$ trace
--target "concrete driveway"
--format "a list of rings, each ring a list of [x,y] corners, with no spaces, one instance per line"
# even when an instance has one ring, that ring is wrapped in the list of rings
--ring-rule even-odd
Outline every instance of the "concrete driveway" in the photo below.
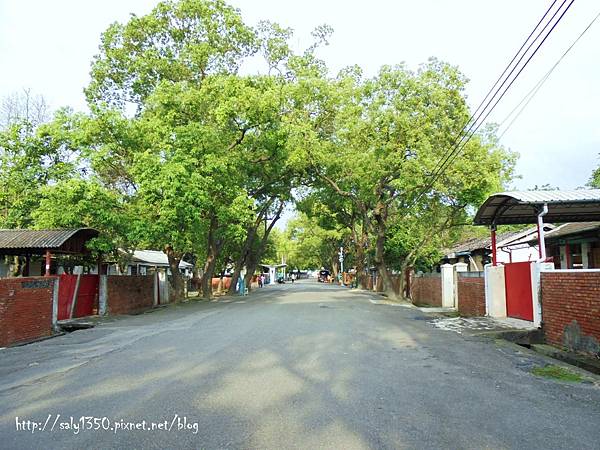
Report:
[[[369,302],[374,296],[338,287],[308,282],[265,287],[249,297],[236,297],[227,302],[195,302],[133,317],[120,318],[97,327],[26,346],[0,350],[0,447],[5,448],[404,448],[544,448],[597,448],[600,441],[600,389],[594,383],[566,383],[535,377],[529,370],[548,361],[510,344],[502,344],[483,337],[462,335],[433,327],[429,316],[418,310]]]

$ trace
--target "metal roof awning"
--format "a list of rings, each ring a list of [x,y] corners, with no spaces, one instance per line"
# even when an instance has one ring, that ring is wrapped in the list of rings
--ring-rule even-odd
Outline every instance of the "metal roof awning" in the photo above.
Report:
[[[91,239],[96,237],[100,234],[97,230],[89,228],[80,228],[78,229],[27,230],[17,229],[4,229],[0,230],[0,254],[7,255],[43,255],[48,249],[54,253],[71,254],[83,254],[90,253],[85,244]]]
[[[577,190],[573,191],[523,191],[505,192],[492,195],[483,203],[477,212],[474,221],[474,225],[528,224],[536,223],[540,208],[547,204],[548,211],[544,218],[546,222],[556,223],[600,221],[600,190]]]

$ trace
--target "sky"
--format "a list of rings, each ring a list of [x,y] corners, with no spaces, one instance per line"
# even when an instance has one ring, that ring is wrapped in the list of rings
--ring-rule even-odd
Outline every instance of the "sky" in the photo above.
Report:
[[[334,74],[341,68],[357,63],[368,76],[375,75],[382,65],[404,62],[413,69],[432,56],[458,66],[470,81],[466,90],[469,105],[476,107],[551,3],[540,0],[421,0],[417,1],[393,0],[348,1],[336,0],[229,0],[230,4],[240,9],[245,21],[251,25],[266,19],[294,29],[293,46],[303,48],[310,44],[310,30],[323,23],[333,26],[334,32],[329,45],[318,52]],[[140,15],[149,12],[157,2],[153,0],[0,0],[0,99],[24,88],[43,96],[53,108],[69,106],[79,111],[86,111],[83,89],[88,83],[90,63],[98,48],[101,33],[114,21],[126,22],[131,12]],[[511,189],[526,189],[547,184],[562,189],[572,189],[586,185],[592,172],[600,163],[600,82],[600,18],[560,64],[524,112],[501,140],[504,146],[520,154]],[[600,3],[593,0],[576,0],[561,22],[487,121],[499,123],[550,68],[600,10]]]

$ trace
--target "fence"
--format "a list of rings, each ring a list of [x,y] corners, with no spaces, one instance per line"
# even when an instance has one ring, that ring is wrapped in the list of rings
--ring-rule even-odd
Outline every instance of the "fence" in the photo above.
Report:
[[[30,277],[26,278],[13,278],[0,280],[0,347],[28,341],[47,336],[52,334],[56,315],[57,293],[58,286],[57,279],[53,277]]]
[[[486,314],[485,293],[485,280],[483,276],[483,272],[456,272],[457,278],[456,282],[457,292],[457,308],[460,315],[468,317],[475,316],[483,316]]]
[[[541,287],[543,331],[548,342],[557,345],[564,346],[571,350],[579,350],[600,355],[600,270],[555,270],[541,273]]]
[[[417,305],[424,305],[442,307],[442,287],[441,274],[437,273],[429,273],[425,274],[415,275],[411,280],[410,292],[413,303]]]
[[[103,300],[107,304],[101,311],[110,314],[128,314],[137,313],[151,308],[158,303],[156,282],[157,284],[157,279],[156,275],[139,276],[125,276],[112,275],[101,277],[106,277],[106,282],[101,281],[101,291],[106,290],[106,296]]]

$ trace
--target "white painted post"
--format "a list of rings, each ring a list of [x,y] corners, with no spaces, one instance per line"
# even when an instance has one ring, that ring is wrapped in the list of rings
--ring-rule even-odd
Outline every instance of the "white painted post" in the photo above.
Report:
[[[153,277],[153,306],[156,307],[159,303],[159,283],[158,272],[155,271]]]
[[[533,309],[533,325],[540,328],[542,320],[542,311],[541,278],[541,272],[550,271],[554,270],[554,263],[546,263],[539,261],[531,264],[532,293]]]
[[[443,264],[441,267],[441,273],[442,295],[442,307],[446,307],[450,308],[455,307],[454,300],[455,293],[454,290],[454,269],[453,265],[449,264]]]
[[[98,312],[101,317],[107,314],[108,293],[107,280],[107,275],[99,275],[99,310]]]
[[[55,332],[61,331],[60,330],[57,323],[58,312],[59,290],[60,277],[55,277],[53,286],[52,309],[52,327]]]
[[[504,265],[495,266],[491,265],[486,265],[485,270],[485,284],[486,306],[486,316],[502,318],[506,317],[506,293],[504,271]]]

